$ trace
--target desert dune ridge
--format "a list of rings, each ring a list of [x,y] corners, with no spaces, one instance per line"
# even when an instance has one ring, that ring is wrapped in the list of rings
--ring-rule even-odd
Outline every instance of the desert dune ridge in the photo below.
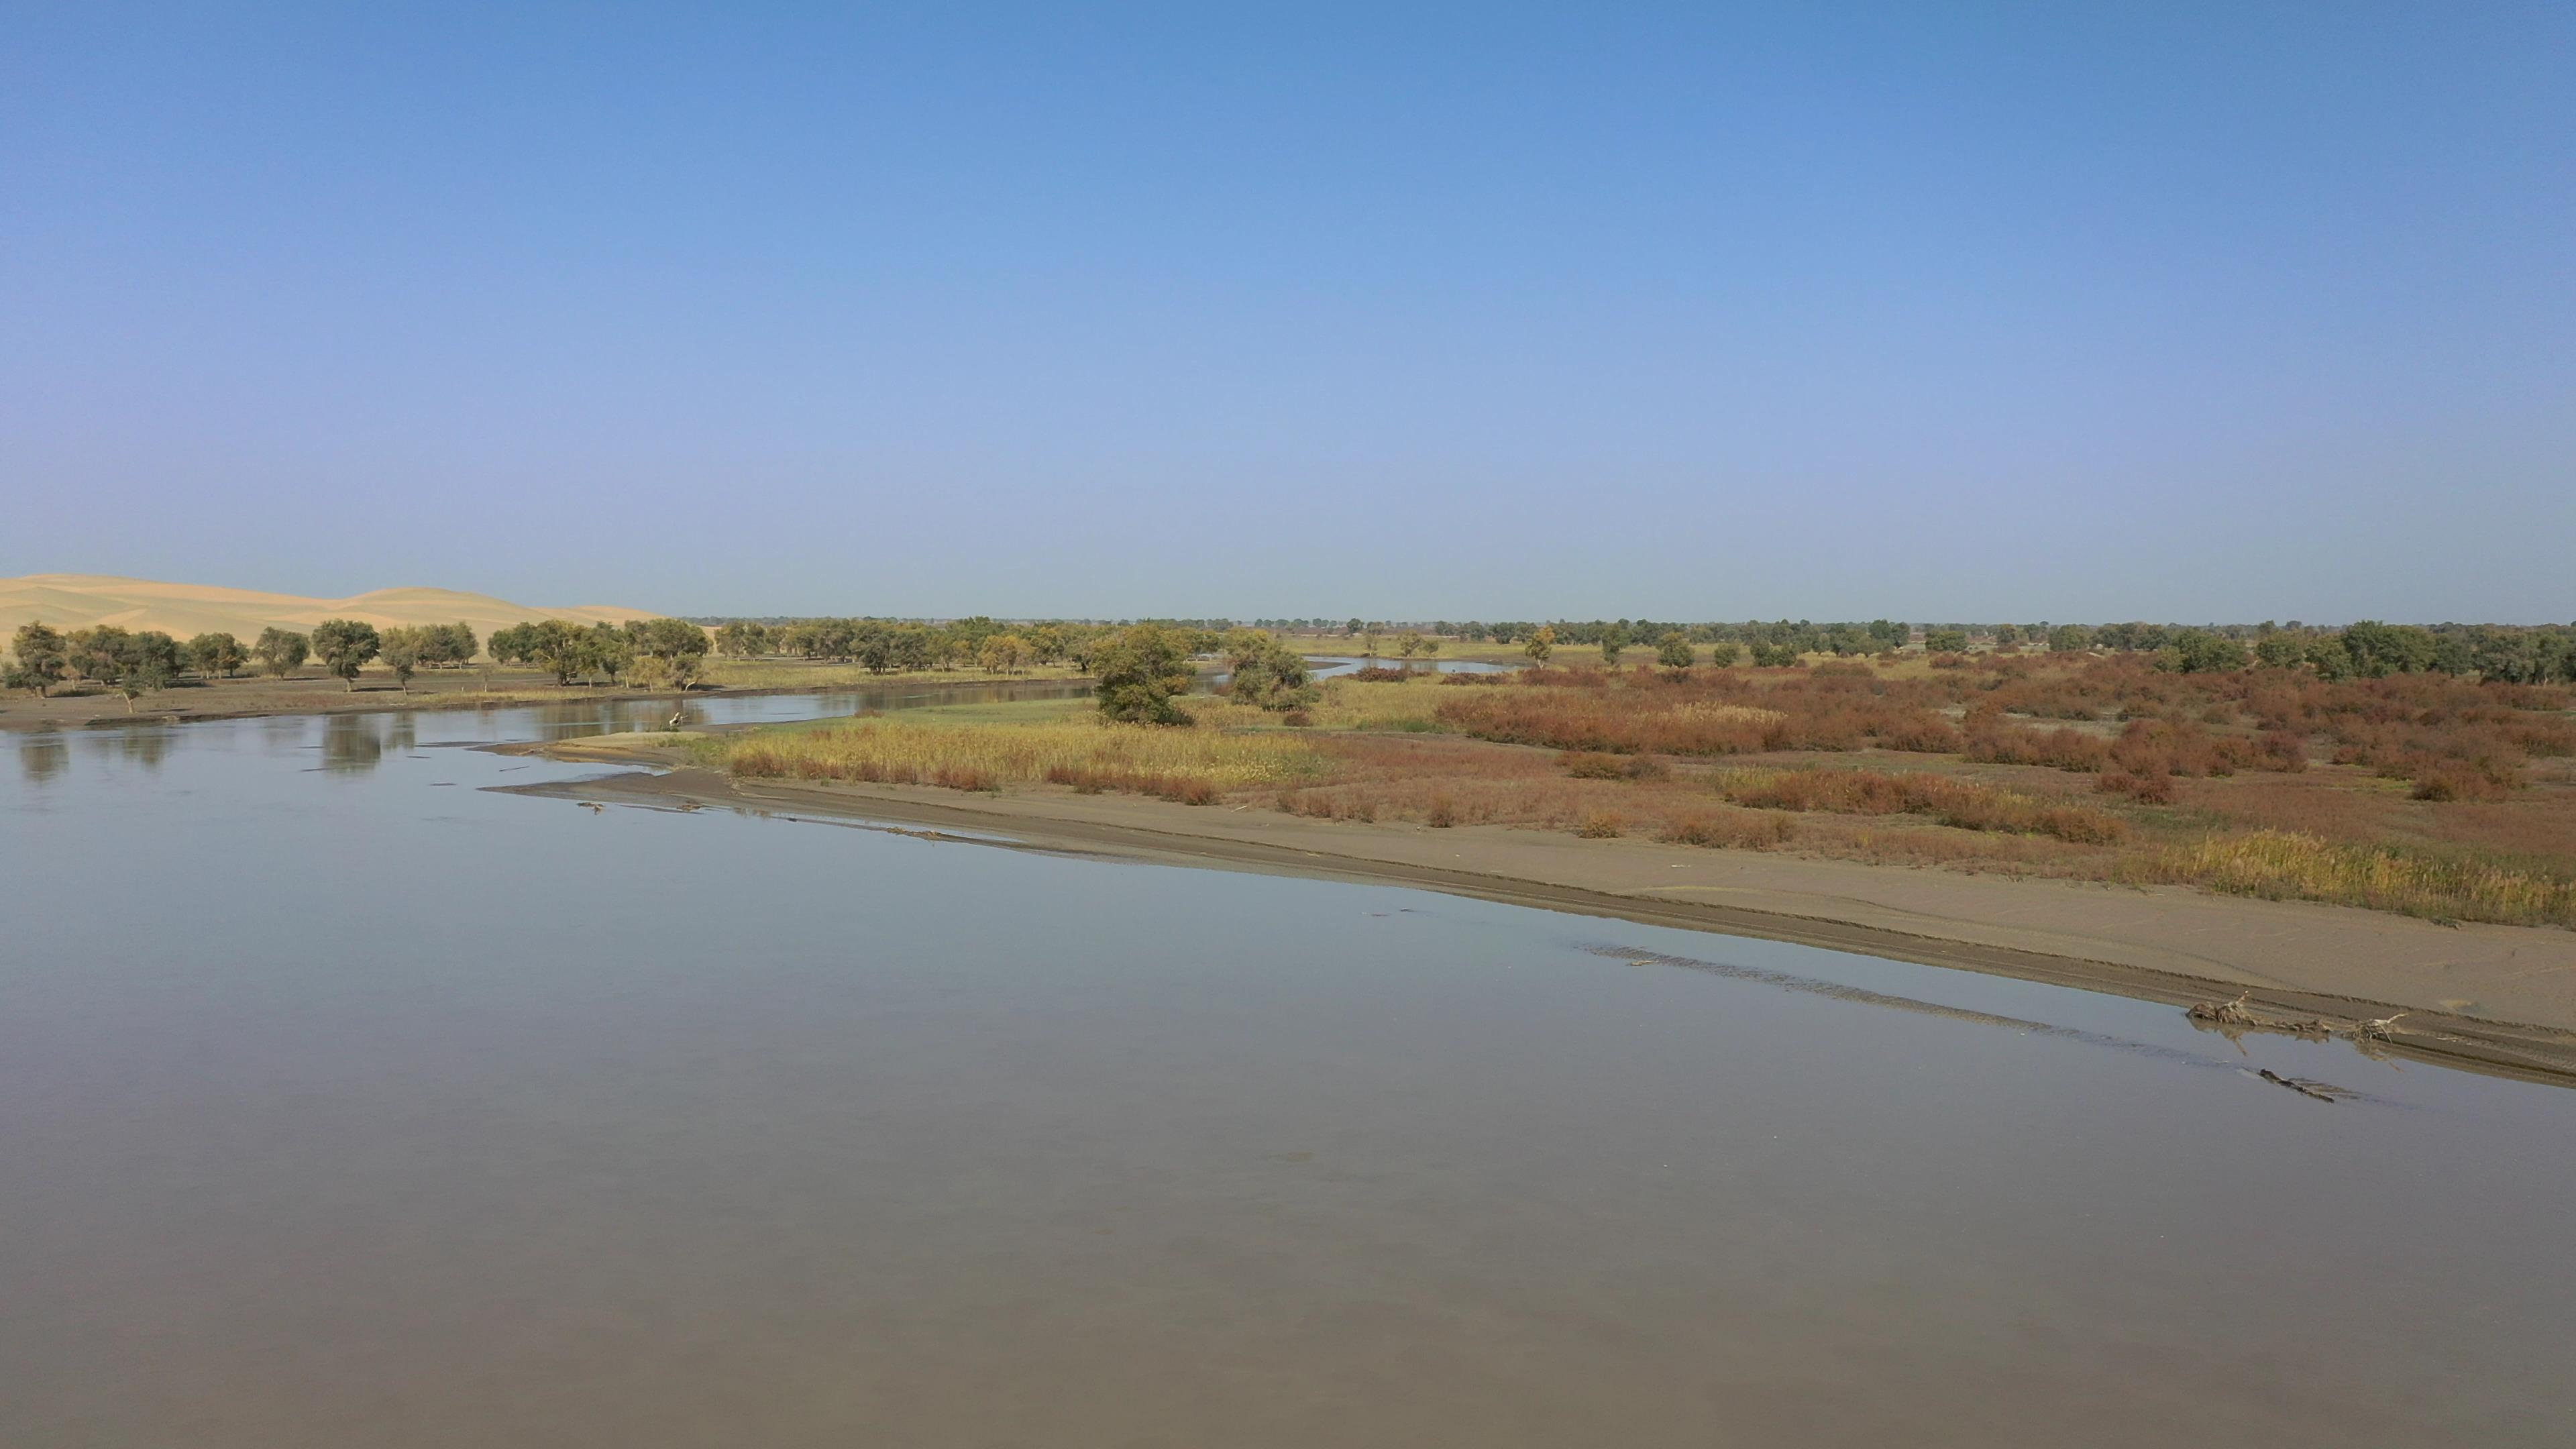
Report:
[[[64,631],[109,624],[135,631],[160,630],[183,640],[200,633],[229,632],[247,643],[269,626],[304,632],[326,619],[347,617],[382,627],[464,622],[480,635],[524,621],[556,617],[591,623],[656,617],[651,611],[611,605],[526,606],[485,594],[429,587],[395,587],[333,600],[226,587],[83,574],[40,574],[0,580],[0,636],[34,619]]]

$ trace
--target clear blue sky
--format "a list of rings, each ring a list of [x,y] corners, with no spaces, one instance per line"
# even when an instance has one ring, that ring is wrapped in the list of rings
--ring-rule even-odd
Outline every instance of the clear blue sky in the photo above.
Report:
[[[114,572],[327,594],[412,582],[694,612],[1515,616],[2570,620],[2576,599],[2576,6],[2185,3],[2127,5],[1001,7],[12,5],[0,35],[0,572]]]

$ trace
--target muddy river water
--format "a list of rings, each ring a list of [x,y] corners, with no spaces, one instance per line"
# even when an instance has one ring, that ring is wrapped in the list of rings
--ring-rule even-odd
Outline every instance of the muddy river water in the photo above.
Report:
[[[574,1446],[2565,1445],[2576,1442],[2576,1091],[2362,1057],[2350,1045],[2202,1034],[2171,1009],[2062,988],[1380,887],[1101,860],[710,811],[600,810],[482,788],[602,772],[469,748],[658,721],[662,706],[277,718],[0,737],[0,1445],[37,1446]],[[710,703],[722,719],[793,718],[853,702],[783,697]],[[2261,1080],[2262,1068],[2355,1092],[2327,1103]]]

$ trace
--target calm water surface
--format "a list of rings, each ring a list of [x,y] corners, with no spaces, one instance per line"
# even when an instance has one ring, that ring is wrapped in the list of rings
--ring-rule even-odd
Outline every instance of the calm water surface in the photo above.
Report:
[[[1125,864],[702,811],[593,810],[479,788],[599,772],[464,748],[667,717],[594,704],[570,709],[289,718],[0,736],[0,861],[9,890],[0,1013],[0,1445],[22,1446],[1289,1445],[2567,1445],[2576,1437],[2576,1093],[2358,1057],[2349,1047],[2203,1035],[2163,1007],[1824,952],[1346,884]],[[2315,1077],[2368,1095],[2327,1105],[2258,1081],[2240,1066]],[[776,698],[712,702],[727,719],[832,712],[838,703]]]

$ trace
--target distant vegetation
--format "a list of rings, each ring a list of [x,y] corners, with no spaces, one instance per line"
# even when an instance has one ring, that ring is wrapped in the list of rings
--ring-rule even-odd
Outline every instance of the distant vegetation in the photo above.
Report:
[[[1307,638],[1147,626],[1092,636],[1105,690],[1100,711],[1047,726],[870,722],[797,740],[756,736],[724,747],[740,773],[994,789],[1050,784],[1334,820],[1547,829],[1567,834],[2097,880],[2170,883],[2467,920],[2576,927],[2576,714],[2567,629],[2356,625],[2344,629],[2025,625],[1905,630],[1895,624],[1741,629],[1675,625],[1604,630],[1563,622],[1455,646],[1518,655],[1532,666],[1512,673],[1439,675],[1376,666],[1319,684],[1274,665],[1303,651],[1406,656],[1402,631],[1356,621]],[[1218,692],[1183,693],[1183,643],[1225,659],[1234,683]],[[1800,647],[1840,636],[1849,653]]]
[[[478,641],[465,626],[380,630],[348,619],[239,639],[28,625],[16,632],[6,683],[39,696],[72,684],[134,700],[189,675],[214,681],[250,668],[289,677],[315,660],[344,682],[381,667],[407,688],[417,671],[459,668],[478,655],[546,671],[557,683],[679,689],[705,679],[815,687],[854,672],[1050,670],[1093,677],[1096,708],[1040,723],[865,721],[793,738],[756,735],[720,747],[741,773],[991,789],[1056,784],[1332,819],[1496,826],[2090,879],[2168,882],[2449,917],[2576,927],[2576,626],[2015,624],[1366,621],[1004,621],[980,617],[940,622],[848,618],[599,625],[532,619]],[[1507,673],[1433,674],[1415,666],[1445,654],[1527,666]],[[1360,656],[1367,668],[1319,684],[1308,655]]]

